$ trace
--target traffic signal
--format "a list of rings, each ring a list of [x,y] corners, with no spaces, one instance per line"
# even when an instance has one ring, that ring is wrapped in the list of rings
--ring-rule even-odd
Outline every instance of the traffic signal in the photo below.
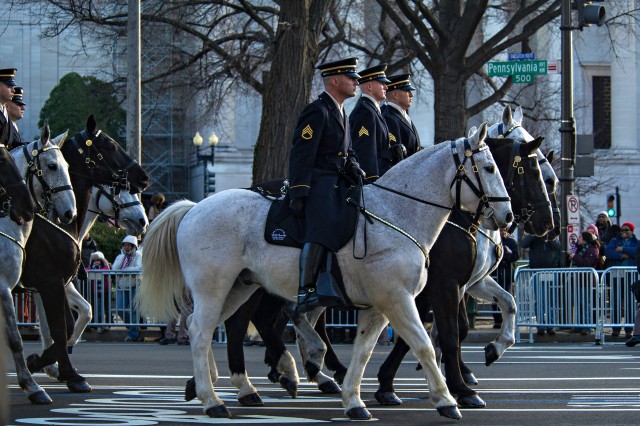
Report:
[[[216,189],[215,184],[216,186],[216,179],[215,172],[209,175],[207,181],[207,193],[215,193]]]
[[[593,5],[591,1],[587,0],[576,0],[576,4],[578,13],[578,28],[581,30],[586,26],[593,24],[600,26],[604,23],[606,14],[605,8],[602,6]]]
[[[607,213],[609,217],[613,217],[617,216],[616,203],[616,196],[613,194],[609,194],[607,197]]]

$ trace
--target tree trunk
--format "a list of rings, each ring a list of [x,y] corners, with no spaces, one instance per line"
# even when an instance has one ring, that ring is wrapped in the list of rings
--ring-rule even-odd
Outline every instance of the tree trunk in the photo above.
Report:
[[[467,119],[466,112],[465,82],[461,80],[460,76],[453,72],[448,74],[434,75],[434,98],[435,120],[434,139],[435,143],[440,143],[444,141],[456,139],[465,136]]]
[[[273,48],[273,60],[265,82],[265,90],[262,96],[262,111],[259,135],[254,152],[253,181],[255,183],[270,179],[288,176],[288,164],[292,135],[300,112],[310,99],[310,93],[314,75],[314,68],[319,54],[318,45],[320,30],[326,21],[327,11],[332,2],[321,0],[281,0],[278,30]]]

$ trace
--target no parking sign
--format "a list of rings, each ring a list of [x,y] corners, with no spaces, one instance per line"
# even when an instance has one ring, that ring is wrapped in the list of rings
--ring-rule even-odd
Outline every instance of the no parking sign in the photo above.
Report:
[[[580,230],[580,226],[572,225],[567,225],[567,251],[575,253],[577,245],[578,237]]]
[[[579,197],[575,195],[568,195],[566,198],[566,209],[568,222],[567,229],[567,251],[571,252],[575,252],[577,245],[578,236],[581,232],[580,219],[580,204]]]

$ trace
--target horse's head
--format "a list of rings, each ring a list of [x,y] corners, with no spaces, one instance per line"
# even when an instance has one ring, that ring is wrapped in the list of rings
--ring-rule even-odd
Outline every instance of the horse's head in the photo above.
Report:
[[[6,141],[9,126],[5,124],[0,140],[0,218],[9,215],[10,219],[20,226],[25,224],[33,219],[35,205],[23,178],[4,142]]]
[[[457,175],[451,186],[454,196],[459,202],[459,207],[476,212],[476,218],[480,219],[484,227],[495,230],[506,226],[513,221],[513,214],[511,208],[510,199],[490,150],[484,141],[487,133],[487,126],[484,122],[478,131],[468,138],[460,138],[452,143],[452,151],[457,167]]]
[[[522,107],[517,107],[514,113],[507,104],[503,111],[501,122],[495,124],[489,127],[488,132],[488,137],[493,138],[502,139],[506,138],[514,140],[516,142],[531,142],[539,139],[540,143],[537,144],[537,149],[530,151],[537,156],[542,181],[545,186],[548,200],[551,204],[551,212],[549,212],[546,206],[535,208],[529,212],[531,215],[530,219],[525,223],[525,232],[537,235],[543,235],[551,230],[559,230],[560,220],[555,193],[558,180],[556,175],[550,163],[546,160],[539,147],[543,138],[534,138],[522,125],[523,118]],[[527,197],[526,202],[522,201],[522,207],[531,209],[534,206],[542,206],[542,204],[532,202],[535,198],[540,198],[540,194],[536,195],[531,192]],[[525,213],[517,217],[522,221]],[[525,212],[516,207],[516,212]],[[518,199],[513,201],[517,203]]]
[[[125,190],[121,190],[111,187],[98,186],[93,188],[92,192],[91,201],[99,213],[114,220],[117,227],[124,227],[128,235],[142,235],[146,230],[149,223],[143,207],[138,197]]]
[[[22,161],[26,161],[26,180],[30,191],[35,201],[37,211],[44,215],[54,214],[63,223],[67,224],[74,220],[77,214],[75,198],[71,185],[71,180],[69,174],[69,166],[61,152],[59,146],[50,140],[49,126],[45,124],[42,129],[40,140],[35,141],[14,151],[16,158],[20,157]]]
[[[134,194],[142,191],[149,185],[149,177],[139,164],[134,160],[110,137],[106,133],[96,129],[96,122],[92,114],[87,121],[86,129],[78,133],[63,144],[62,149],[66,159],[73,165],[74,170],[78,170],[77,174],[90,178],[92,186],[100,184],[111,186],[127,190]]]

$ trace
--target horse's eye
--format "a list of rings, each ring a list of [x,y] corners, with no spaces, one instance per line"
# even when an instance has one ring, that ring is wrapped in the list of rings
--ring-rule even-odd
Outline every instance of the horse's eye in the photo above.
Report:
[[[494,174],[495,172],[495,167],[493,166],[486,166],[485,169],[485,171],[491,174]]]
[[[54,171],[58,169],[58,168],[57,164],[49,164],[48,167],[49,169]]]

